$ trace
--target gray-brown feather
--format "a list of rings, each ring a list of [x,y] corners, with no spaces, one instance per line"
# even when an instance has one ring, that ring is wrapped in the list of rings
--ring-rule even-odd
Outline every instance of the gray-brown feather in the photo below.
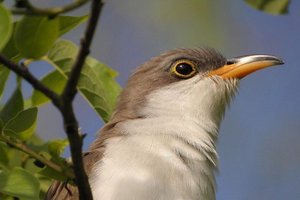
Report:
[[[122,121],[138,118],[142,118],[145,116],[140,116],[138,110],[145,102],[147,94],[161,87],[180,80],[172,75],[169,69],[173,62],[182,59],[190,59],[197,63],[199,73],[204,73],[208,71],[219,67],[225,64],[226,60],[223,56],[213,49],[207,48],[196,48],[194,49],[177,49],[169,51],[151,59],[138,68],[128,81],[126,86],[119,97],[119,101],[113,114],[109,122],[101,130],[98,138],[93,143],[90,148],[89,152],[85,154],[84,161],[87,174],[91,172],[93,165],[102,158],[105,148],[105,142],[108,138],[117,137],[126,137],[118,127],[118,123]],[[45,200],[79,200],[78,192],[75,186],[63,182],[55,181],[48,190]]]

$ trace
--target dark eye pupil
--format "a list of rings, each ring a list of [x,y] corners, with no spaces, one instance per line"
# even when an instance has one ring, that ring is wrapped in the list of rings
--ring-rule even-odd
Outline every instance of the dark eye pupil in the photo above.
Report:
[[[185,63],[180,63],[182,64],[178,64],[176,67],[176,71],[180,74],[184,75],[188,75],[192,73],[194,71],[193,67],[189,64]]]

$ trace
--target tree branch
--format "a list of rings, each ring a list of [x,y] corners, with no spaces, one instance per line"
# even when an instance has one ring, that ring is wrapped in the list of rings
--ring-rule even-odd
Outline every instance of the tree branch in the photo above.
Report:
[[[78,83],[81,71],[84,65],[85,60],[87,56],[90,52],[89,48],[91,44],[97,24],[98,20],[103,4],[101,0],[95,1],[97,0],[93,0],[91,13],[86,30],[84,36],[81,40],[81,47],[78,54],[75,62],[70,73],[68,81],[62,94],[62,98],[67,101],[72,101],[77,91],[76,87]]]
[[[13,71],[18,75],[23,78],[33,86],[33,88],[41,92],[50,99],[52,100],[53,104],[57,106],[58,108],[60,105],[60,100],[58,95],[53,91],[44,85],[32,74],[30,72],[27,67],[23,66],[24,65],[19,65],[6,58],[6,57],[0,54],[0,63],[7,67],[8,68]]]
[[[84,65],[85,60],[90,51],[89,49],[93,38],[99,17],[103,4],[101,0],[93,0],[91,7],[91,13],[86,30],[84,36],[81,40],[81,47],[79,51],[75,62],[69,75],[69,78],[67,82],[63,92],[61,96],[62,107],[60,109],[64,119],[64,127],[70,142],[71,154],[76,181],[79,192],[79,198],[82,200],[91,200],[93,199],[91,190],[86,173],[84,168],[82,152],[82,137],[79,132],[79,128],[77,120],[75,116],[72,103],[77,92],[76,88],[78,83],[81,71]]]
[[[27,154],[31,157],[41,162],[45,165],[54,170],[63,174],[71,179],[74,179],[75,177],[71,170],[66,170],[52,161],[48,160],[31,149],[26,145],[23,143],[14,141],[11,139],[9,139],[4,136],[0,134],[0,140],[17,149]]]
[[[17,7],[21,7],[22,8],[17,8],[12,10],[12,13],[15,14],[37,15],[42,15],[55,16],[64,13],[68,12],[77,8],[83,5],[89,1],[90,0],[77,0],[71,3],[61,7],[45,8],[39,8],[35,7],[27,0],[21,0],[20,6],[17,5]]]

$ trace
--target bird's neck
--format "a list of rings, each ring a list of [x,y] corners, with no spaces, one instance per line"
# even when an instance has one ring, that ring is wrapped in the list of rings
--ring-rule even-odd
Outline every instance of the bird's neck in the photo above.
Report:
[[[209,162],[216,166],[217,160],[217,154],[215,148],[215,142],[218,136],[219,122],[214,122],[214,120],[206,120],[203,124],[203,120],[198,118],[197,119],[191,116],[181,116],[172,115],[168,116],[163,116],[137,119],[125,121],[119,124],[120,128],[126,136],[145,136],[155,138],[159,141],[162,137],[175,139],[179,141],[185,145],[179,146],[173,146],[174,152],[183,153],[185,147],[192,148],[194,152],[204,155],[206,158],[207,162]]]
[[[138,187],[132,179],[140,183],[141,179],[145,186],[153,187],[154,191],[161,191],[161,197],[166,200],[173,199],[180,197],[193,200],[200,199],[211,200],[215,199],[215,188],[214,173],[217,163],[217,155],[215,147],[215,142],[217,138],[219,126],[227,104],[228,100],[227,96],[222,93],[218,93],[215,87],[216,86],[203,90],[208,87],[204,84],[201,88],[178,88],[175,84],[173,92],[171,87],[161,89],[147,96],[142,108],[135,112],[137,117],[124,119],[114,124],[113,128],[116,133],[122,133],[120,137],[108,139],[105,143],[106,145],[105,155],[97,168],[105,174],[120,172],[124,185],[126,182],[124,177],[124,172],[130,181],[128,185],[134,188]],[[95,179],[94,188],[101,188],[102,184]],[[106,163],[112,163],[112,160],[117,163],[121,163],[121,169],[115,165],[105,164]],[[187,91],[192,91],[192,93],[184,93]],[[108,179],[104,176],[101,180]],[[108,188],[114,188],[110,184]],[[115,173],[113,177],[118,177]],[[191,83],[186,85],[190,87]],[[103,172],[107,169],[107,173]],[[115,180],[116,183],[120,181]]]
[[[235,92],[229,92],[227,84],[217,84],[213,81],[219,81],[217,80],[208,79],[203,81],[203,84],[197,87],[190,88],[192,84],[189,82],[185,85],[166,87],[152,93],[146,97],[146,100],[142,108],[138,111],[138,115],[142,117],[131,120],[126,120],[126,126],[129,134],[166,135],[177,137],[192,144],[205,154],[207,153],[206,151],[215,153],[215,144],[218,134],[219,127],[227,106]],[[210,160],[214,159],[208,158]]]

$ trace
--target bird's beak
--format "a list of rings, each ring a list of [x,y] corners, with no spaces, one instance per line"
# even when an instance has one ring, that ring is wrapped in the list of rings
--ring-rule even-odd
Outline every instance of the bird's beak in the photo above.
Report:
[[[231,59],[227,60],[227,64],[221,67],[210,72],[207,76],[213,76],[215,75],[220,76],[224,79],[231,78],[236,78],[240,79],[255,71],[271,66],[285,64],[282,60],[277,57],[269,55],[249,55],[251,56],[246,56],[238,57]]]

